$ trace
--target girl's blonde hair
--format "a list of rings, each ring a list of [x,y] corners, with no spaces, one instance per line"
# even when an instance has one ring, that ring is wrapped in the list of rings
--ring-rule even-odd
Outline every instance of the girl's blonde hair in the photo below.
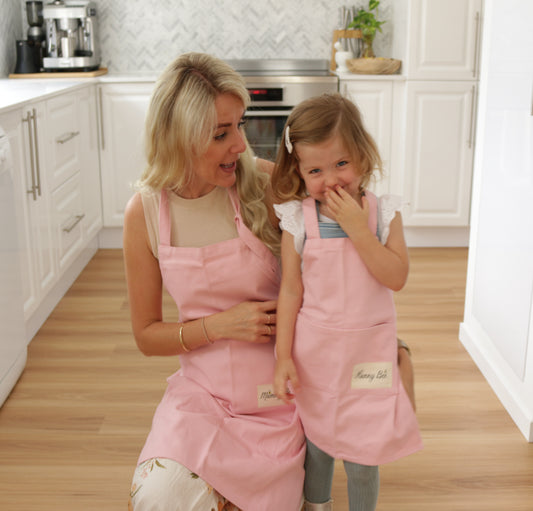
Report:
[[[350,100],[338,93],[327,93],[304,101],[293,109],[286,122],[282,139],[277,156],[276,164],[272,178],[272,184],[275,197],[281,202],[305,198],[306,194],[305,183],[299,171],[299,163],[297,151],[295,147],[289,152],[286,146],[287,127],[289,127],[289,144],[306,144],[311,145],[324,142],[335,135],[339,135],[346,149],[357,163],[361,176],[360,190],[364,190],[375,172],[382,174],[382,161],[376,143],[370,134],[365,129],[360,111]]]
[[[137,185],[140,190],[159,191],[163,188],[178,191],[188,185],[194,174],[193,160],[205,154],[213,138],[217,125],[216,98],[221,94],[231,94],[241,100],[244,108],[248,107],[250,100],[244,79],[224,61],[210,55],[199,53],[188,53],[180,56],[167,67],[158,80],[151,98],[145,124],[145,140],[147,165]],[[265,190],[269,185],[269,176],[257,169],[253,153],[245,138],[247,148],[237,161],[236,178],[236,187],[241,204],[241,212],[245,225],[275,253],[279,254],[279,231],[269,221],[269,206],[265,201]]]

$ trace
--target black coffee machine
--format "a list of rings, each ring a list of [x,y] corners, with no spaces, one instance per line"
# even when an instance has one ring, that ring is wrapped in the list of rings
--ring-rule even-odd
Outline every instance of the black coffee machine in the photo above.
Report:
[[[29,27],[26,40],[16,40],[16,64],[14,73],[18,74],[37,73],[41,71],[46,49],[46,40],[45,31],[43,25],[44,21],[43,16],[43,1],[26,1],[26,14]]]

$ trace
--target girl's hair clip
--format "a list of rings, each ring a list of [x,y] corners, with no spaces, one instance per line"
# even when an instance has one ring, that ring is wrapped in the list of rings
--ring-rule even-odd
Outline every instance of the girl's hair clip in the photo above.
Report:
[[[290,140],[290,130],[289,126],[287,126],[285,132],[285,145],[287,150],[289,154],[292,154],[293,148],[293,146]]]

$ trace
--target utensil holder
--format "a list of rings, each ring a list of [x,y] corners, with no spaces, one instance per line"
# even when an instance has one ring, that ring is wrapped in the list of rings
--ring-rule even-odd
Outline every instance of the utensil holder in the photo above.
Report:
[[[330,70],[335,71],[337,66],[336,64],[335,55],[337,51],[334,46],[336,42],[340,39],[362,39],[362,34],[360,30],[334,30],[333,33],[332,47],[332,51],[330,65]]]

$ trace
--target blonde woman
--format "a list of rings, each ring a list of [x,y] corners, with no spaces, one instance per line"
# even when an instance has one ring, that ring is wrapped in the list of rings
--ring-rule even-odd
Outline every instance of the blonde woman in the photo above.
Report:
[[[273,342],[276,320],[276,302],[279,284],[278,254],[280,237],[267,194],[271,164],[253,158],[243,131],[244,117],[249,98],[243,79],[225,63],[208,55],[191,53],[179,57],[164,71],[155,88],[146,121],[148,165],[139,183],[140,190],[127,205],[124,228],[124,254],[133,332],[139,349],[146,355],[179,356],[181,369],[168,379],[168,387],[157,410],[133,480],[130,507],[136,511],[150,510],[179,511],[234,509],[261,511],[282,510],[295,511],[300,507],[303,483],[304,437],[294,406],[285,404],[275,398],[271,386],[274,369]],[[162,286],[173,296],[179,311],[179,323],[165,321],[162,316]]]

